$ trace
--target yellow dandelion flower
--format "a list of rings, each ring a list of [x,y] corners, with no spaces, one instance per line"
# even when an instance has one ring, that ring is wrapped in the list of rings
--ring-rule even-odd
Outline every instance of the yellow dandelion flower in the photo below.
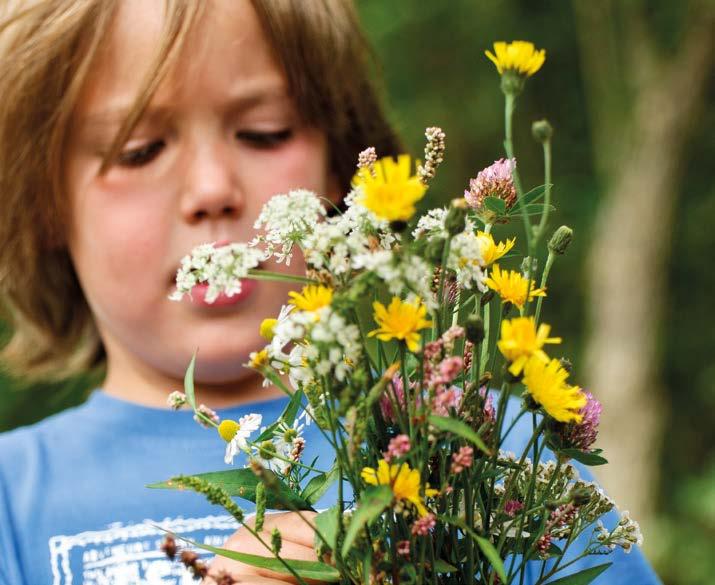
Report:
[[[267,349],[262,350],[257,352],[251,352],[249,356],[249,366],[256,369],[259,369],[268,364],[269,359]]]
[[[569,375],[556,358],[549,361],[544,361],[538,358],[533,358],[528,360],[524,368],[524,375],[523,382],[529,393],[537,403],[541,405],[548,414],[558,421],[563,422],[581,422],[582,416],[579,411],[587,403],[587,398],[580,388],[565,383]]]
[[[412,175],[412,164],[410,155],[399,155],[397,161],[390,157],[386,157],[379,160],[373,166],[374,176],[367,167],[359,169],[353,180],[353,186],[362,188],[362,193],[357,197],[357,202],[373,212],[377,216],[388,221],[408,221],[415,212],[415,205],[424,195],[427,187],[421,181],[417,174]]]
[[[400,465],[390,465],[383,458],[378,463],[378,468],[364,467],[361,473],[362,480],[369,485],[386,485],[390,487],[396,499],[409,502],[414,505],[420,516],[426,516],[428,511],[420,494],[420,475],[418,469],[411,469],[407,462]],[[435,494],[436,490],[430,490],[431,495]]]
[[[369,332],[368,337],[376,336],[383,341],[388,341],[392,339],[404,340],[409,350],[413,352],[418,350],[420,338],[419,330],[432,326],[432,322],[424,318],[427,310],[424,304],[417,298],[413,303],[402,301],[397,297],[393,297],[390,305],[386,307],[378,301],[373,302],[374,318],[379,328]]]
[[[272,341],[274,334],[274,329],[278,321],[274,318],[265,318],[261,323],[259,329],[259,333],[262,337],[268,341]]]
[[[510,302],[515,305],[520,309],[522,309],[527,300],[527,293],[529,302],[537,297],[542,297],[546,296],[545,289],[537,288],[534,281],[525,278],[518,272],[512,270],[507,272],[501,270],[498,264],[494,264],[490,276],[486,278],[484,282],[488,287],[496,292],[501,297],[503,302]]]
[[[516,238],[509,239],[505,242],[500,242],[496,244],[491,234],[482,231],[478,231],[477,236],[480,245],[483,262],[483,266],[486,267],[502,257],[514,247]]]
[[[497,343],[499,350],[510,363],[509,371],[515,376],[520,374],[526,363],[532,356],[546,362],[550,359],[542,349],[544,344],[559,344],[562,340],[558,337],[550,338],[549,335],[551,327],[546,324],[542,324],[536,329],[534,317],[519,317],[503,321],[501,327],[501,340]]]
[[[293,291],[289,293],[290,300],[289,303],[298,309],[309,312],[314,312],[328,305],[332,302],[333,294],[333,289],[322,285],[306,285],[300,293]]]
[[[526,41],[514,41],[510,43],[500,42],[494,42],[494,53],[488,50],[484,54],[494,63],[500,75],[508,71],[514,71],[519,74],[524,76],[529,77],[536,73],[542,66],[545,61],[545,49],[536,50],[533,43]]]

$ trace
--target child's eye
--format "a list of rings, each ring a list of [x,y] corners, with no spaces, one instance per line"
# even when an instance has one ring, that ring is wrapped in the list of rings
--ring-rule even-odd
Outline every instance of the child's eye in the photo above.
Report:
[[[246,131],[240,131],[236,133],[236,138],[248,142],[254,146],[260,148],[270,148],[278,145],[288,140],[292,137],[293,133],[292,129],[283,129],[283,130],[272,132]]]
[[[129,150],[119,153],[117,161],[119,165],[129,167],[136,167],[141,166],[150,162],[158,155],[165,145],[165,141],[162,140],[158,141],[152,142],[139,148]]]

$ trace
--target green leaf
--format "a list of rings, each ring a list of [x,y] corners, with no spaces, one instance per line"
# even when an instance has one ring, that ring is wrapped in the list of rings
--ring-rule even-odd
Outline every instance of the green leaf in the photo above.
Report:
[[[480,449],[487,454],[492,454],[484,442],[474,430],[465,423],[456,419],[449,417],[443,417],[431,414],[428,418],[429,423],[435,427],[443,431],[450,432],[459,436],[474,444]]]
[[[472,534],[472,536],[477,543],[483,554],[490,562],[503,584],[506,583],[507,579],[502,560],[497,551],[489,540],[476,534]]]
[[[506,205],[505,201],[497,197],[489,196],[484,198],[483,205],[489,210],[501,216],[506,215]]]
[[[550,582],[546,585],[587,585],[596,579],[601,574],[613,564],[611,563],[607,563],[586,569]]]
[[[600,450],[598,450],[587,452],[577,449],[562,449],[560,453],[581,463],[588,466],[595,466],[609,463],[604,457],[600,456]]]
[[[250,469],[244,468],[198,474],[194,476],[211,484],[219,486],[225,490],[231,497],[238,497],[256,503],[256,487],[261,481]],[[312,506],[299,495],[294,492],[274,474],[274,479],[266,487],[266,507],[273,509],[284,509],[313,510]],[[183,489],[166,482],[160,482],[146,486],[150,488],[167,489]],[[271,484],[277,485],[279,489],[267,488]],[[265,474],[272,474],[272,471],[265,470]]]
[[[189,365],[186,371],[184,379],[184,392],[187,398],[187,400],[193,411],[196,411],[196,405],[194,387],[194,375],[195,363],[198,350],[197,349],[194,353]]]
[[[523,205],[527,205],[535,202],[539,200],[545,193],[546,185],[544,184],[536,187],[527,192],[520,200]],[[519,208],[518,204],[515,208]]]
[[[313,477],[308,483],[302,492],[301,497],[310,504],[314,504],[326,493],[329,488],[339,477],[339,468],[336,462],[331,469],[326,473],[319,474]]]
[[[292,575],[291,571],[278,559],[274,557],[266,557],[210,546],[179,537],[197,547],[221,556],[253,566],[278,572],[282,574]],[[301,578],[333,583],[340,581],[340,574],[336,568],[319,561],[311,561],[283,559]]]
[[[316,545],[323,543],[333,552],[337,547],[338,523],[338,518],[339,512],[337,506],[333,506],[327,510],[321,512],[313,519],[317,530],[315,535]]]
[[[302,404],[302,399],[304,395],[303,390],[298,390],[291,395],[291,399],[281,416],[286,425],[292,426],[299,409]]]
[[[389,506],[393,498],[391,487],[383,485],[368,487],[362,494],[358,506],[352,517],[350,524],[346,532],[345,538],[342,549],[342,553],[343,557],[347,556],[354,541],[363,527],[370,524],[381,515],[384,510]]]
[[[457,567],[455,567],[443,560],[437,559],[434,564],[433,568],[436,573],[454,573],[458,571]]]

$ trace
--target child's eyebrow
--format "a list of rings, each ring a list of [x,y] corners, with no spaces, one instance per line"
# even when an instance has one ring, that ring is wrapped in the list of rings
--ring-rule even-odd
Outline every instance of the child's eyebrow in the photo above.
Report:
[[[281,103],[290,99],[285,87],[279,86],[268,86],[240,92],[226,100],[221,109],[226,112],[233,114],[241,113],[265,104]],[[113,126],[120,125],[130,113],[133,105],[130,101],[125,104],[108,108],[95,112],[91,112],[82,116],[79,121],[81,127],[90,128]],[[142,114],[142,121],[151,123],[164,120],[177,110],[172,104],[150,104]]]

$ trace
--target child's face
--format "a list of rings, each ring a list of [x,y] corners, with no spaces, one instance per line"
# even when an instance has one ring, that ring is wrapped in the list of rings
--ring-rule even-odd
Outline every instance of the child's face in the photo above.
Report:
[[[72,258],[108,353],[109,377],[118,368],[137,371],[160,384],[182,378],[194,349],[200,348],[196,378],[207,385],[245,381],[251,372],[242,367],[251,352],[263,344],[257,332],[262,318],[276,316],[287,295],[288,286],[262,281],[244,298],[229,306],[198,306],[186,298],[180,303],[167,300],[180,259],[197,244],[215,241],[248,241],[253,235],[252,225],[260,209],[272,195],[303,187],[327,196],[329,177],[327,147],[323,133],[301,125],[291,99],[287,96],[284,76],[265,38],[249,1],[212,0],[174,74],[162,82],[145,115],[124,147],[120,159],[101,177],[97,171],[122,119],[121,111],[133,102],[156,50],[163,21],[162,2],[122,1],[114,31],[80,101],[68,150],[66,181],[71,200],[72,220],[69,241]],[[293,258],[292,273],[303,269],[299,258]]]

